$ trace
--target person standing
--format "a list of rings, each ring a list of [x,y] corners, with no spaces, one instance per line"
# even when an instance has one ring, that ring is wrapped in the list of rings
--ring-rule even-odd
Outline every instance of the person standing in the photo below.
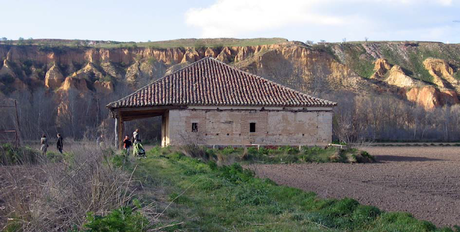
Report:
[[[42,153],[42,155],[46,155],[47,150],[48,146],[48,141],[45,134],[43,134],[40,141],[41,147],[40,149]]]
[[[130,154],[130,151],[132,144],[128,135],[126,135],[123,141],[123,146],[126,151],[126,153],[129,157]]]
[[[133,133],[133,142],[134,144],[142,142],[141,141],[139,133],[139,129],[136,129]]]
[[[62,154],[63,152],[63,139],[60,133],[58,133],[57,136],[58,140],[57,138],[57,145],[56,143],[58,151]]]
[[[136,129],[133,133],[133,155],[136,156],[145,156],[145,151],[141,143],[140,135],[139,133],[139,129]]]

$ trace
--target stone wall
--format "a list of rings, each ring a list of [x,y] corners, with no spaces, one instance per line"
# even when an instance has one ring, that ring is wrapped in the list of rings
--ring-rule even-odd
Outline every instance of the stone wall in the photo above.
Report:
[[[332,136],[332,111],[328,110],[320,110],[316,111],[306,110],[301,111],[295,110],[228,110],[189,109],[185,110],[170,110],[168,124],[168,139],[163,140],[169,142],[162,145],[180,145],[184,144],[217,145],[249,145],[253,144],[264,145],[325,145],[331,142]],[[256,128],[255,132],[250,132],[250,123],[256,123]],[[198,132],[192,132],[192,123],[197,123]]]

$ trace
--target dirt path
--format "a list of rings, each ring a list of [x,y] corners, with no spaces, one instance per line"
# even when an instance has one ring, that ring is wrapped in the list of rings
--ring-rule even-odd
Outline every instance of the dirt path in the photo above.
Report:
[[[430,221],[439,226],[445,226],[460,225],[460,147],[368,147],[363,149],[376,156],[378,163],[370,164],[306,164],[284,165],[251,165],[247,167],[254,170],[259,177],[269,178],[282,185],[286,185],[317,193],[321,198],[342,198],[346,197],[355,199],[364,204],[373,205],[387,211],[404,211],[412,213],[416,218]]]

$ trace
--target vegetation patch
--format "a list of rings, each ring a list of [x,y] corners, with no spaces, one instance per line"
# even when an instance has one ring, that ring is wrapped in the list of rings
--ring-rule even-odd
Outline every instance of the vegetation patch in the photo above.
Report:
[[[263,164],[270,164],[309,163],[313,162],[320,163],[332,162],[351,163],[369,163],[375,161],[374,157],[365,151],[363,151],[353,148],[344,149],[337,147],[329,147],[325,148],[317,147],[303,147],[301,148],[285,146],[279,147],[267,147],[255,148],[257,147],[241,148],[227,147],[220,149],[213,149],[190,145],[178,149],[188,156],[205,160],[211,160],[223,165],[227,165],[235,163],[250,164],[254,163]]]
[[[437,229],[432,223],[415,219],[408,213],[388,213],[371,206],[364,206],[351,199],[345,199],[339,200],[318,198],[315,193],[302,191],[291,187],[279,186],[271,180],[255,178],[252,172],[244,169],[237,163],[227,166],[219,166],[213,161],[204,162],[187,156],[181,152],[173,152],[170,148],[162,149],[156,148],[148,152],[147,158],[139,159],[135,162],[127,165],[128,170],[135,169],[134,176],[143,183],[149,183],[148,188],[153,189],[161,189],[167,193],[169,203],[164,210],[164,216],[168,219],[156,225],[166,231],[188,230],[205,231],[225,231],[229,230],[246,231],[453,231],[448,228]],[[147,197],[140,200],[147,205],[152,199]]]
[[[454,73],[454,78],[457,78],[455,79],[460,80],[460,70],[458,70],[458,71]]]
[[[76,153],[63,156],[60,164],[48,163],[43,167],[36,170],[48,170],[41,173],[42,177],[33,181],[37,189],[32,199],[33,205],[22,201],[23,212],[14,207],[16,214],[9,214],[5,231],[27,231],[33,228],[48,231],[55,227],[60,230],[73,231],[224,231],[230,230],[245,231],[454,231],[449,228],[436,228],[432,223],[418,220],[406,213],[388,213],[371,206],[364,206],[352,199],[320,199],[313,193],[289,187],[279,186],[271,180],[256,178],[253,172],[243,168],[237,163],[219,166],[214,160],[220,153],[235,154],[243,150],[226,148],[221,150],[188,149],[184,152],[169,147],[165,148],[156,147],[147,153],[147,158],[136,159],[110,150],[80,150]],[[334,149],[313,148],[303,151],[294,148],[282,147],[268,152],[272,156],[327,153],[335,153]],[[7,193],[1,192],[0,196],[4,196],[10,210],[12,200],[18,201],[18,196],[31,196],[10,189]],[[266,156],[266,150],[248,149],[246,154],[255,156]],[[344,155],[361,153],[357,150],[347,150]],[[60,157],[48,152],[47,157]]]
[[[0,165],[10,165],[33,164],[37,164],[40,159],[40,153],[37,151],[28,147],[16,147],[11,144],[2,144],[4,145],[0,145]]]

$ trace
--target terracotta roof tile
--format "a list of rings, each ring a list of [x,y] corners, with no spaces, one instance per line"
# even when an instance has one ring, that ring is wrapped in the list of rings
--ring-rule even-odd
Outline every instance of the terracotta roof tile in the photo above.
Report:
[[[109,103],[107,107],[111,109],[122,108],[147,107],[156,106],[185,106],[189,105],[200,106],[206,105],[227,106],[318,106],[336,106],[335,102],[313,97],[303,93],[281,85],[256,75],[245,72],[210,57],[206,57],[183,68],[171,74],[165,76],[161,78],[125,97],[117,101]]]

